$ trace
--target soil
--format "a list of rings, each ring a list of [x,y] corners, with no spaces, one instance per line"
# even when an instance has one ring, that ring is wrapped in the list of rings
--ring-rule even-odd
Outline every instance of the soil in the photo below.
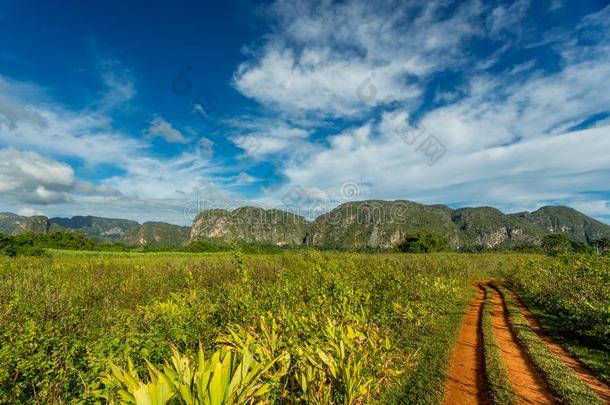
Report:
[[[445,389],[443,404],[452,405],[489,404],[491,403],[486,387],[484,368],[482,336],[480,325],[484,299],[484,290],[479,288],[475,299],[470,303],[455,346],[451,359],[448,378]]]
[[[536,370],[535,366],[529,359],[524,350],[511,330],[506,309],[502,298],[498,291],[492,288],[492,324],[494,329],[495,339],[508,371],[508,375],[515,392],[519,398],[519,402],[523,404],[552,404],[556,403],[548,387],[543,378]]]

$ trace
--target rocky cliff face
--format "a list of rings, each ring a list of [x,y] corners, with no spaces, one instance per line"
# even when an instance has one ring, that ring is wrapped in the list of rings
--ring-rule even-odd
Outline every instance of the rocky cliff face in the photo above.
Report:
[[[49,228],[48,218],[44,216],[38,216],[26,217],[17,215],[10,213],[0,213],[0,233],[10,234],[12,235],[30,232],[39,233],[46,233]]]
[[[572,208],[561,206],[545,206],[531,213],[526,212],[509,215],[512,217],[526,223],[534,225],[546,234],[551,233],[566,232],[575,240],[587,243],[604,236],[608,236],[610,227],[605,224],[587,216]]]
[[[291,213],[279,210],[266,210],[254,207],[243,207],[232,211],[217,209],[205,210],[195,219],[191,231],[191,241],[203,238],[219,238],[229,241],[237,240],[246,242],[269,243],[280,246],[287,245],[303,245],[309,224],[305,218]]]
[[[18,234],[27,232],[42,233],[57,231],[74,231],[79,232],[93,240],[100,242],[121,243],[132,246],[182,246],[188,242],[191,228],[159,222],[148,222],[141,225],[137,222],[128,220],[97,217],[91,216],[77,216],[70,218],[48,218],[44,216],[25,217],[9,213],[0,213],[0,233],[11,234]]]
[[[355,202],[341,205],[331,212],[316,219],[311,226],[309,240],[312,245],[342,248],[357,248],[361,247],[380,248],[388,248],[398,245],[407,233],[423,229],[444,236],[449,242],[450,247],[457,249],[492,248],[507,243],[538,242],[544,233],[537,227],[506,215],[494,208],[489,207],[453,209],[442,205],[424,205],[402,200],[396,201],[373,201]]]
[[[496,209],[491,207],[480,207],[476,208],[463,208],[454,210],[452,214],[452,221],[459,229],[461,247],[466,248],[474,248],[478,247],[493,248],[508,242],[528,242],[535,243],[539,242],[544,233],[536,227],[507,215]]]

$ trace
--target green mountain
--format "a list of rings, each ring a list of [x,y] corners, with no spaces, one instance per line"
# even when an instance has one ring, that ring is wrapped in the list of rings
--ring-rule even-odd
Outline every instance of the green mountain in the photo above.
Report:
[[[425,230],[444,236],[453,249],[475,249],[501,247],[507,248],[540,244],[543,237],[549,233],[566,232],[575,240],[589,243],[599,237],[610,234],[610,227],[570,208],[564,207],[546,207],[532,213],[506,214],[492,207],[483,207],[452,209],[443,205],[426,205],[404,200],[388,201],[370,200],[345,203],[310,222],[299,216],[278,210],[267,211],[257,208],[247,207],[232,211],[217,209],[203,211],[192,225],[191,240],[202,238],[220,238],[224,240],[237,240],[247,242],[263,242],[281,245],[298,245],[304,243],[310,246],[343,249],[386,249],[399,245],[404,239],[406,234],[419,230]]]
[[[550,233],[566,232],[575,240],[588,243],[603,236],[609,236],[609,226],[601,222],[591,218],[580,212],[572,208],[563,206],[545,206],[531,213],[520,213],[509,215],[519,220],[536,226],[542,230],[545,234]]]
[[[49,218],[50,227],[50,231],[75,230],[92,239],[101,242],[118,242],[122,241],[126,234],[131,231],[140,227],[139,223],[134,221],[121,219],[106,218],[91,216],[75,216],[71,218]]]
[[[573,240],[589,243],[603,236],[610,236],[610,226],[593,219],[569,207],[556,206],[544,207],[532,212],[505,214],[493,207],[483,207],[452,209],[444,205],[426,205],[404,200],[388,201],[370,200],[345,203],[311,222],[299,215],[275,209],[269,210],[253,207],[244,207],[231,211],[220,209],[205,210],[195,220],[191,228],[157,222],[148,222],[141,225],[135,221],[89,216],[78,216],[71,218],[47,218],[43,216],[25,217],[9,213],[0,213],[0,233],[15,234],[30,232],[44,233],[59,230],[77,231],[98,242],[122,243],[126,245],[159,247],[182,246],[192,241],[218,238],[219,240],[294,246],[305,245],[319,247],[343,249],[385,249],[395,247],[403,241],[407,233],[423,229],[445,237],[453,249],[471,249],[526,246],[540,243],[543,237],[550,233],[568,233]]]
[[[266,210],[255,207],[242,207],[232,211],[221,209],[214,209],[206,210],[199,214],[193,224],[191,231],[191,241],[206,238],[220,238],[227,241],[235,240],[254,243],[271,243],[279,246],[290,245],[302,245],[305,241],[309,223],[305,218],[288,212],[274,209]]]
[[[78,232],[95,241],[106,243],[120,243],[130,246],[175,247],[185,245],[189,240],[191,228],[159,222],[148,222],[141,225],[137,222],[129,220],[97,217],[91,216],[77,216],[70,218],[48,218],[44,216],[25,217],[10,213],[0,213],[0,233],[14,235],[27,232],[40,233],[45,233],[57,231],[73,231]]]
[[[37,216],[27,217],[9,213],[0,213],[0,233],[3,233],[13,235],[29,232],[40,233],[46,233],[49,227],[49,223],[47,217],[43,216]]]
[[[184,246],[189,240],[191,231],[191,227],[185,227],[159,222],[146,222],[140,226],[132,228],[126,232],[122,238],[122,242],[130,246],[170,247],[177,247]]]
[[[448,206],[438,205],[425,205],[407,201],[392,201],[370,200],[345,203],[314,220],[309,229],[307,240],[310,245],[334,248],[389,248],[398,244],[403,240],[406,233],[421,229],[426,229],[432,232],[445,235],[452,246],[456,246],[460,243],[457,230],[451,221],[452,210]]]
[[[492,207],[482,207],[472,208],[468,207],[454,210],[452,214],[452,221],[457,227],[459,231],[459,248],[475,248],[482,247],[489,248],[504,245],[527,243],[537,244],[546,233],[534,225],[519,220]]]

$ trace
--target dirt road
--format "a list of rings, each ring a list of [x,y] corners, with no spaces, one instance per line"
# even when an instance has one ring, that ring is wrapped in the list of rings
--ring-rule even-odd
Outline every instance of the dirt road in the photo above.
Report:
[[[483,287],[479,284],[476,296],[469,305],[452,354],[444,395],[443,404],[449,405],[490,404],[491,400],[486,381],[481,322],[485,293]],[[511,329],[504,301],[500,293],[496,289],[491,289],[492,299],[491,317],[496,341],[508,372],[508,376],[520,403],[541,405],[557,403],[544,379],[530,360]],[[588,385],[604,400],[610,404],[610,387],[598,379],[585,369],[580,362],[568,355],[563,348],[554,342],[542,332],[534,318],[524,306],[520,304],[520,309],[526,317],[532,328],[542,339],[551,351],[573,370],[580,379]]]

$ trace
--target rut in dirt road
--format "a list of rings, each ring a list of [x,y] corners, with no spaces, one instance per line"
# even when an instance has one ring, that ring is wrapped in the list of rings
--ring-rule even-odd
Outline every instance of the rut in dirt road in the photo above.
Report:
[[[490,404],[491,403],[486,387],[483,361],[483,344],[480,326],[484,299],[484,292],[480,287],[476,297],[469,305],[468,310],[460,330],[459,335],[452,354],[448,378],[445,388],[443,404],[450,405]]]
[[[511,330],[503,300],[501,296],[497,290],[491,288],[492,296],[492,323],[496,340],[498,346],[507,369],[509,378],[513,386],[515,392],[519,398],[519,402],[523,404],[552,404],[556,403],[549,389],[542,376],[537,372],[535,367],[531,362]]]

